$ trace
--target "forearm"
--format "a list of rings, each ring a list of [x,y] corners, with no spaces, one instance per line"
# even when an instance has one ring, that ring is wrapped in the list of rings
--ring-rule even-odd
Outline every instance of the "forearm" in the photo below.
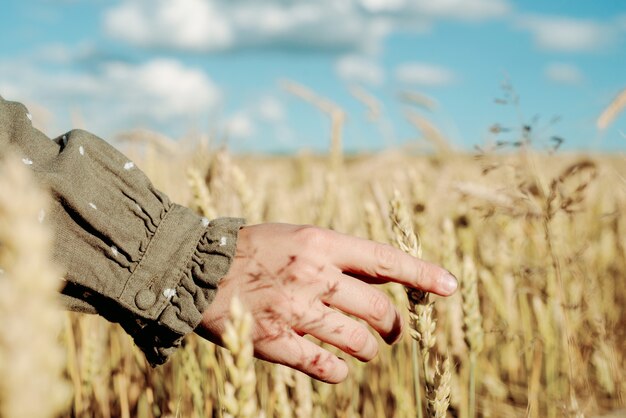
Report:
[[[33,172],[38,182],[50,191],[52,202],[49,209],[38,214],[40,221],[50,224],[55,232],[54,259],[65,271],[66,284],[62,298],[68,309],[98,313],[122,325],[132,336],[153,364],[162,363],[179,344],[183,336],[192,331],[200,321],[201,315],[213,298],[221,277],[227,272],[234,254],[237,234],[243,220],[227,218],[210,221],[200,217],[189,209],[173,203],[163,194],[157,190],[135,164],[104,141],[85,131],[74,130],[52,140],[33,128],[26,108],[20,104],[0,100],[0,150],[12,149]]]

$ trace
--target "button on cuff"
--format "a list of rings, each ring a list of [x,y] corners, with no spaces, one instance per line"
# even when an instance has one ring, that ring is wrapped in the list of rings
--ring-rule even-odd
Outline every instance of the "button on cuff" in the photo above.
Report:
[[[135,304],[138,308],[142,310],[146,310],[152,307],[156,303],[157,298],[154,292],[148,289],[142,289],[136,294],[135,299]]]

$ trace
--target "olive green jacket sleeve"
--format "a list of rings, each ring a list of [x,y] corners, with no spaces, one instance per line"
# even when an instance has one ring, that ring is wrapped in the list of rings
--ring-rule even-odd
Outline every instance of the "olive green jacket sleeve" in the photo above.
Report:
[[[154,188],[149,180],[132,162],[106,142],[85,131],[74,130],[52,140],[31,126],[30,115],[24,105],[0,99],[0,152],[10,149],[33,171],[39,183],[49,190],[54,200],[47,212],[40,211],[39,221],[50,224],[55,232],[54,259],[66,272],[62,299],[69,309],[100,314],[110,320],[121,324],[144,352],[152,365],[163,363],[181,342],[183,337],[199,324],[202,314],[214,297],[219,281],[227,272],[234,255],[237,233],[243,221],[235,218],[223,218],[210,221],[197,215],[187,208],[173,203],[163,194]]]

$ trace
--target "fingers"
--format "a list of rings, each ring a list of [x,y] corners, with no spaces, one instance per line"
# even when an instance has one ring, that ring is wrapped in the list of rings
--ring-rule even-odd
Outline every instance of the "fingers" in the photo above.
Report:
[[[349,370],[346,362],[314,343],[297,334],[294,331],[290,330],[277,337],[260,342],[255,343],[255,355],[259,358],[284,365],[300,371],[318,380],[329,383],[339,383],[346,379]]]
[[[371,360],[378,354],[378,344],[375,338],[364,325],[345,315],[321,304],[316,308],[314,308],[309,312],[307,321],[293,326],[296,332],[308,334],[322,341],[330,344],[340,349],[346,353],[362,361],[366,362]]]
[[[346,276],[337,271],[338,278],[335,285],[331,287],[332,291],[325,292],[321,298],[323,302],[348,314],[353,315],[365,321],[380,334],[384,341],[390,344],[398,340],[402,333],[402,319],[399,312],[385,293],[363,282]]]
[[[387,244],[382,244],[333,232],[328,232],[333,234],[330,240],[331,246],[329,253],[335,265],[344,272],[387,281],[393,281],[411,287],[417,288],[444,296],[452,295],[458,286],[457,280],[446,270],[434,264],[413,257]]]

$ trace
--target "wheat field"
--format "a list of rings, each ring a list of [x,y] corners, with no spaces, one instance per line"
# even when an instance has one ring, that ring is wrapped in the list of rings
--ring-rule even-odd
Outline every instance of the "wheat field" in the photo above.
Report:
[[[339,130],[333,130],[330,155],[300,154],[293,156],[232,155],[201,140],[172,142],[144,133],[127,135],[117,144],[171,198],[208,216],[245,216],[250,223],[271,221],[312,224],[394,245],[446,267],[460,279],[460,290],[451,298],[430,297],[425,305],[414,305],[401,286],[383,285],[414,328],[391,348],[382,343],[379,356],[367,365],[351,360],[349,380],[332,387],[289,369],[249,358],[252,352],[246,337],[246,313],[233,305],[228,351],[192,335],[167,364],[153,370],[120,327],[93,316],[65,313],[55,323],[59,331],[34,347],[26,344],[20,353],[22,385],[12,388],[9,326],[0,331],[0,417],[15,417],[20,405],[35,402],[41,411],[20,416],[131,417],[423,417],[579,417],[624,416],[626,385],[626,288],[626,163],[624,156],[535,151],[526,146],[458,154],[443,146],[425,154],[399,148],[368,155],[342,155]],[[1,252],[6,254],[9,240],[17,240],[5,223],[0,226]],[[18,261],[14,270],[3,266],[3,274],[37,275],[36,271],[20,272]],[[1,216],[26,216],[1,203]],[[37,306],[44,312],[59,312],[52,300]],[[0,298],[0,314],[19,309]],[[329,108],[332,123],[341,124],[343,117]],[[16,259],[31,257],[17,245]],[[66,356],[50,355],[58,346]],[[427,328],[418,328],[426,314]],[[3,264],[13,262],[3,254]],[[33,334],[43,325],[33,324]]]

